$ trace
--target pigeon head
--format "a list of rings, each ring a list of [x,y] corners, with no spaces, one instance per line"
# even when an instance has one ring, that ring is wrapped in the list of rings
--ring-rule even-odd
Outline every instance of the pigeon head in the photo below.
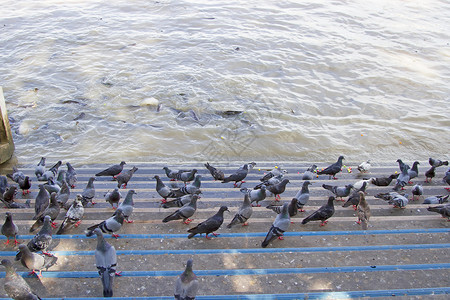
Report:
[[[3,259],[1,262],[1,266],[2,265],[7,268],[10,267],[12,267],[12,265],[11,261],[7,259]]]
[[[121,161],[120,165],[122,166],[126,164],[126,162],[125,161]]]
[[[8,218],[12,218],[10,217],[12,216],[10,212],[6,212],[6,214],[5,212],[7,220]]]
[[[219,210],[220,212],[229,211],[227,206],[221,206]]]
[[[25,249],[28,249],[26,245],[25,244],[21,244],[20,246],[19,244],[19,251],[22,252],[27,250]]]
[[[344,156],[340,155],[342,156],[339,156],[338,160],[344,160],[345,159]]]
[[[157,175],[156,174],[153,178],[157,180],[161,178]],[[166,166],[165,168],[167,168]]]
[[[311,182],[307,180],[308,181],[306,181],[302,184],[307,185],[311,185],[312,183]]]

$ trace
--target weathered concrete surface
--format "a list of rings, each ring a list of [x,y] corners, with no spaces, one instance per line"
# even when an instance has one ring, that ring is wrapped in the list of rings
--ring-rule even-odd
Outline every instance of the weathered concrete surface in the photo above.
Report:
[[[9,160],[12,156],[15,149],[11,130],[7,112],[5,100],[3,94],[3,90],[0,85],[0,119],[1,117],[0,124],[0,164],[1,164]]]
[[[159,174],[166,184],[171,184],[164,175],[161,164],[139,164],[127,163],[128,169],[135,165],[140,168],[127,187],[136,190],[135,201],[134,224],[125,224],[118,234],[168,234],[160,238],[131,238],[107,239],[119,250],[152,250],[175,251],[167,254],[154,253],[125,255],[119,253],[118,269],[124,271],[174,271],[181,273],[188,258],[194,257],[194,270],[227,270],[313,268],[407,265],[426,265],[450,263],[449,246],[434,249],[434,245],[449,244],[450,223],[434,213],[428,212],[421,200],[411,202],[405,209],[394,209],[382,200],[374,198],[375,193],[388,191],[393,187],[369,187],[367,199],[373,211],[368,234],[351,235],[342,233],[362,230],[356,222],[355,211],[351,208],[341,208],[342,202],[336,202],[336,213],[323,228],[316,221],[301,226],[301,220],[324,203],[330,193],[321,187],[323,183],[338,185],[354,183],[364,177],[386,176],[398,170],[395,164],[374,167],[369,174],[341,173],[338,180],[331,180],[326,176],[316,177],[310,187],[311,199],[305,208],[307,212],[301,212],[295,217],[284,241],[276,240],[268,248],[273,252],[265,253],[213,253],[218,249],[261,249],[260,244],[276,215],[264,207],[275,200],[272,196],[261,202],[262,207],[254,208],[254,213],[247,227],[237,226],[227,229],[224,225],[218,232],[223,235],[207,240],[203,238],[186,239],[186,230],[214,214],[220,205],[228,205],[231,212],[225,214],[225,226],[232,219],[243,198],[243,194],[229,183],[214,182],[206,169],[202,169],[201,164],[171,165],[175,168],[197,167],[203,176],[202,187],[203,194],[191,225],[185,225],[177,220],[164,224],[160,221],[176,208],[160,209],[160,199],[155,190],[154,175]],[[445,269],[361,272],[331,272],[260,275],[221,275],[199,276],[201,283],[199,295],[274,294],[284,293],[337,292],[371,290],[450,287],[449,270]],[[58,264],[50,269],[47,273],[62,271],[79,272],[95,272],[94,257],[83,253],[95,250],[96,240],[81,236],[68,239],[60,239],[55,236],[52,248],[59,258]],[[98,278],[47,278],[45,274],[41,282],[35,278],[26,279],[43,297],[101,297],[101,284]],[[151,276],[133,277],[116,277],[114,288],[116,297],[171,296],[175,276]],[[113,211],[103,199],[105,192],[114,188],[117,184],[109,178],[100,178],[95,182],[97,205],[87,209],[84,220],[80,227],[68,230],[66,234],[83,234],[84,229],[110,216]],[[282,197],[283,201],[290,200],[302,185],[301,174],[310,164],[287,163],[279,165],[289,170],[288,178],[291,182]],[[447,193],[441,180],[446,169],[442,167],[437,169],[437,175],[431,184],[424,184],[424,168],[415,182],[422,182],[427,196]],[[33,222],[34,208],[11,210],[22,235],[30,235],[28,230]],[[72,192],[71,200],[83,190],[89,177],[105,167],[104,165],[75,167],[78,173],[79,182]],[[259,164],[249,174],[247,182],[243,186],[252,187],[257,184],[265,169],[271,168],[269,164]],[[23,166],[22,170],[34,179],[31,194],[17,197],[18,202],[36,198],[37,186],[33,166]],[[437,233],[416,233],[398,234],[391,230],[398,229],[420,230],[424,229],[444,229]],[[397,245],[405,248],[394,250],[360,250],[361,247]],[[284,248],[320,248],[320,252],[303,251],[299,252],[285,252]],[[10,255],[17,247],[1,245],[0,256]],[[226,236],[231,233],[254,233],[258,236],[243,237]],[[218,166],[230,174],[239,164]],[[197,249],[207,253],[185,254],[176,251]],[[407,296],[396,298],[413,299],[427,299],[432,296]],[[357,247],[350,251],[333,250],[334,247]],[[72,255],[58,254],[58,251],[78,251]],[[388,230],[382,234],[369,234],[373,230]],[[17,271],[25,271],[20,263],[16,263]],[[425,245],[423,249],[409,249],[416,245]],[[0,289],[0,297],[4,297],[4,291]],[[437,294],[434,299],[445,299]],[[320,235],[308,235],[316,231]],[[427,162],[422,162],[421,166],[427,166]],[[123,197],[127,191],[121,190]],[[289,236],[290,232],[298,235]]]

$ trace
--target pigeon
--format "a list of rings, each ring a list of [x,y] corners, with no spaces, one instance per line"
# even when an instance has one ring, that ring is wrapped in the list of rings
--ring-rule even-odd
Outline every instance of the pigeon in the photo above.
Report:
[[[52,221],[50,225],[54,228],[56,228],[56,223],[54,222],[58,216],[60,211],[60,206],[56,198],[56,193],[52,193],[50,197],[50,202],[49,206],[36,217],[36,222],[31,226],[30,231],[31,232],[35,231],[38,228],[44,223],[44,217],[49,215]]]
[[[364,179],[360,180],[353,184],[353,188],[357,190],[361,189],[364,184],[366,188],[370,186],[369,185],[376,179],[374,177],[370,177],[372,178]]]
[[[12,263],[8,259],[4,259],[0,262],[6,269],[4,288],[8,296],[13,299],[41,300],[41,298],[35,293],[32,290],[28,284],[23,277],[17,274],[14,268]]]
[[[177,177],[177,174],[181,171],[177,170],[173,170],[169,169],[166,165],[164,168],[163,166],[163,170],[165,171],[167,177],[170,178],[171,181],[175,181]]]
[[[39,162],[35,168],[35,174],[37,178],[41,177],[45,171],[45,166],[46,158],[42,156]]]
[[[393,174],[388,177],[380,177],[372,179],[372,184],[373,184],[377,186],[387,186],[391,183],[393,179],[395,179],[400,175],[398,174]]]
[[[0,175],[0,196],[3,195],[6,190],[7,187],[9,186],[8,181],[6,176]]]
[[[276,167],[264,175],[260,180],[262,182],[266,181],[273,177],[276,177],[282,174],[284,175],[288,173],[287,170],[282,170],[276,166]]]
[[[60,188],[63,182],[64,180],[65,182],[66,174],[67,172],[64,170],[59,170],[56,180],[52,179],[55,184],[57,184],[59,188]],[[49,192],[51,193],[50,190]]]
[[[16,245],[19,243],[16,238],[16,237],[18,233],[18,228],[16,224],[15,225],[12,218],[12,214],[8,212],[6,212],[6,218],[1,230],[1,232],[7,239],[7,241],[3,244],[8,245],[10,242],[10,238],[14,238],[14,245]]]
[[[193,182],[192,183],[178,189],[174,190],[172,190],[171,195],[172,198],[180,197],[184,195],[197,193],[199,191],[201,184],[201,175],[196,175],[196,176]]]
[[[313,164],[304,172],[302,176],[302,180],[313,180],[315,173],[314,173],[317,167],[317,165]]]
[[[246,177],[248,173],[248,168],[249,164],[245,164],[242,168],[239,169],[231,175],[227,177],[225,177],[222,181],[222,183],[227,183],[231,181],[234,181],[234,187],[238,187],[237,183],[240,182],[242,183],[238,186],[240,187],[245,181],[243,181]]]
[[[301,189],[297,193],[294,197],[297,201],[297,205],[299,209],[300,212],[304,212],[303,208],[309,200],[309,195],[310,195],[308,186],[312,183],[311,182],[307,180],[308,181],[304,181]]]
[[[22,265],[26,268],[33,271],[29,274],[36,274],[40,278],[42,277],[41,273],[43,269],[47,270],[56,263],[58,258],[55,256],[42,255],[37,253],[32,252],[26,245],[22,244],[19,246],[20,260]],[[39,274],[35,273],[39,270]]]
[[[359,197],[359,202],[357,208],[357,213],[358,219],[357,223],[361,225],[363,230],[367,230],[368,228],[368,224],[371,213],[370,208],[365,198],[365,194],[361,191],[357,193]]]
[[[404,190],[404,186],[406,186],[410,180],[410,175],[408,174],[409,166],[405,165],[401,170],[402,170],[400,175],[397,177],[397,181],[395,186],[394,189],[393,187],[394,191],[398,191],[399,189]]]
[[[347,207],[351,205],[353,205],[354,210],[357,210],[357,206],[360,200],[359,193],[360,192],[366,193],[365,192],[365,191],[367,187],[367,182],[364,182],[361,188],[355,191],[351,194],[347,200],[343,205],[343,207]]]
[[[44,186],[45,185],[39,184],[39,191],[35,199],[35,215],[32,220],[36,220],[39,215],[47,208],[50,202],[50,198],[48,193]]]
[[[425,182],[427,183],[431,183],[432,177],[433,179],[436,175],[435,171],[436,167],[435,166],[431,166],[431,168],[425,172],[425,176],[426,178]]]
[[[55,179],[58,173],[58,170],[62,163],[63,162],[59,161],[54,165],[50,168],[51,169],[45,171],[42,175],[43,176],[38,177],[38,180],[41,181],[47,181],[51,178]]]
[[[253,212],[253,210],[248,192],[244,195],[244,199],[243,203],[236,214],[232,220],[227,226],[227,228],[232,228],[234,225],[242,223],[243,225],[241,226],[247,226],[248,224],[248,220],[251,216]]]
[[[326,175],[330,175],[331,178],[331,175],[333,179],[338,179],[334,176],[341,171],[343,165],[342,160],[344,160],[344,156],[339,156],[339,157],[336,163],[333,164],[322,170],[318,171],[317,170],[317,175],[322,175],[322,174]]]
[[[135,190],[129,190],[123,202],[119,205],[118,210],[119,208],[122,212],[123,213],[125,222],[129,223],[133,223],[133,221],[129,219],[134,209],[133,195],[136,194]]]
[[[256,206],[262,206],[259,204],[258,203],[266,198],[266,186],[263,185],[260,189],[253,189],[241,188],[240,191],[249,195],[249,200],[250,198],[251,203],[256,202]]]
[[[116,209],[118,207],[121,197],[122,197],[119,191],[119,187],[118,189],[117,187],[113,189],[115,190],[109,191],[105,194],[105,201],[108,202],[109,202],[113,209]]]
[[[101,222],[101,223],[94,225],[88,228],[85,232],[88,237],[93,235],[93,231],[97,228],[98,228],[104,233],[111,233],[113,237],[117,238],[120,236],[114,233],[118,231],[119,231],[123,225],[124,217],[123,213],[120,208],[118,208],[113,216],[112,216],[106,220]]]
[[[50,194],[54,192],[54,193],[58,193],[61,188],[60,187],[55,181],[53,178],[49,178],[47,182],[48,183],[43,184],[44,187],[48,192]]]
[[[419,172],[418,169],[418,165],[421,164],[417,161],[416,160],[413,164],[413,166],[408,170],[408,174],[410,178],[410,181],[407,183],[412,183],[411,180],[412,179],[417,177]]]
[[[191,198],[195,195],[197,195],[201,192],[199,191],[198,191],[194,194],[189,194],[178,197],[174,199],[161,204],[161,207],[165,208],[174,207],[181,207],[188,203],[193,199]],[[200,197],[197,198],[200,199]]]
[[[412,188],[411,194],[412,192],[412,200],[415,200],[421,198],[419,197],[423,195],[423,189],[422,185],[418,184],[414,185]]]
[[[447,218],[447,220],[450,220],[450,204],[445,204],[447,205],[440,205],[432,207],[428,207],[427,210],[433,212],[435,212],[441,214],[442,218]]]
[[[7,174],[7,178],[8,177],[18,184],[20,189],[22,190],[22,195],[25,195],[30,193],[29,189],[31,188],[31,180],[29,176],[25,176],[23,172],[19,171],[16,167],[13,167],[13,173],[11,174]]]
[[[333,186],[325,184],[323,184],[322,187],[332,192],[336,197],[340,197],[340,201],[346,201],[342,199],[344,198],[342,197],[347,197],[350,193],[354,185],[350,184],[343,186]]]
[[[65,175],[65,179],[67,183],[71,188],[75,188],[75,186],[77,182],[77,174],[75,170],[72,165],[68,162],[66,163],[67,169],[67,171]]]
[[[51,220],[49,216],[45,216],[44,220],[44,224],[40,231],[28,242],[27,246],[30,251],[35,252],[42,251],[43,254],[50,256],[52,256],[52,254],[46,252],[46,250],[50,245],[52,242],[52,229],[50,223]],[[20,260],[22,254],[18,253],[15,258],[16,261]]]
[[[410,168],[409,165],[405,164],[401,159],[397,159],[396,163],[397,162],[398,163],[400,171],[401,171],[405,168],[409,169]]]
[[[206,234],[206,238],[209,239],[208,234],[212,233],[215,236],[219,235],[213,232],[217,230],[218,230],[222,224],[224,220],[223,215],[224,211],[229,211],[227,207],[228,206],[221,206],[219,210],[215,215],[200,223],[196,226],[188,230],[189,233],[188,238],[189,240],[197,234],[201,234],[205,233]]]
[[[443,195],[439,195],[437,196],[433,196],[425,198],[423,204],[441,204],[447,202],[450,195],[442,196]]]
[[[323,222],[319,226],[324,226],[328,221],[326,220],[333,216],[334,212],[335,212],[334,203],[335,197],[331,195],[328,199],[327,203],[320,207],[320,208],[304,219],[303,218],[302,224],[305,224],[311,221],[314,221],[319,220]]]
[[[199,283],[197,277],[193,271],[192,267],[193,263],[193,259],[189,259],[186,264],[186,267],[183,273],[178,276],[176,280],[175,285],[174,296],[176,300],[194,300],[197,294],[198,288]]]
[[[400,194],[394,191],[395,192],[390,192],[390,197],[387,198],[389,199],[383,198],[383,199],[387,201],[388,201],[389,204],[393,205],[394,208],[405,208],[409,201],[408,199],[408,195],[407,194],[403,195]],[[377,195],[375,197],[379,198],[377,196]]]
[[[441,166],[446,165],[447,165],[448,167],[449,163],[448,161],[442,161],[438,159],[434,159],[430,157],[429,160],[430,167],[431,166],[436,168]]]
[[[362,173],[366,173],[370,171],[371,167],[370,160],[365,161],[367,162],[363,162],[356,168]]]
[[[193,195],[191,201],[163,219],[162,222],[165,223],[170,222],[168,221],[178,220],[182,219],[184,224],[190,224],[193,220],[189,218],[192,217],[196,211],[197,207],[197,205],[198,195]]]
[[[158,194],[162,197],[163,197],[162,202],[162,203],[166,203],[167,202],[167,198],[176,198],[176,197],[171,189],[164,184],[158,175],[156,175],[152,178],[156,179],[157,183],[156,184],[156,190]]]
[[[63,233],[63,232],[69,225],[74,224],[75,227],[78,227],[81,222],[82,218],[84,214],[84,207],[82,204],[82,197],[79,193],[66,213],[65,217],[60,226],[60,227],[56,233],[58,235]]]
[[[113,165],[102,171],[94,175],[97,176],[112,176],[115,180],[115,176],[121,173],[123,169],[123,166],[126,164],[123,160],[120,164],[114,165]]]
[[[443,179],[443,182],[448,184],[449,186],[450,184],[450,167],[446,172],[446,173]],[[445,189],[450,192],[450,188],[446,187]]]
[[[30,208],[30,205],[31,199],[27,199],[25,203],[19,203],[14,201],[14,196],[17,190],[17,187],[13,186],[9,187],[7,187],[7,189],[3,195],[3,197],[2,198],[0,194],[0,199],[4,205],[8,208],[12,209],[19,208]]]
[[[285,190],[286,186],[289,182],[289,179],[284,178],[280,183],[279,183],[275,185],[270,185],[266,187],[267,190],[271,192],[275,196],[275,200],[278,201],[281,199],[280,196]]]
[[[177,174],[176,179],[179,180],[183,181],[185,184],[186,186],[186,182],[190,182],[191,181],[195,178],[195,174],[197,173],[197,169],[193,169],[189,171],[181,171]]]
[[[288,211],[289,215],[291,218],[298,214],[298,210],[297,201],[294,197],[289,204],[288,207]],[[282,207],[282,205],[278,205],[273,204],[266,206],[267,209],[271,209],[272,210],[278,214],[281,213]]]
[[[85,208],[89,202],[93,205],[96,204],[93,200],[95,196],[95,190],[94,181],[96,180],[95,177],[90,177],[87,184],[82,193],[82,203]]]
[[[258,189],[264,186],[268,187],[267,186],[279,184],[284,178],[284,174],[282,172],[280,175],[273,177],[255,186],[254,189]]]
[[[116,273],[117,259],[116,252],[115,248],[106,241],[100,229],[96,228],[93,233],[97,235],[97,246],[95,252],[95,263],[102,282],[103,290],[103,297],[113,297],[113,283],[115,275],[119,275],[119,273]]]
[[[290,217],[288,212],[288,208],[289,204],[288,203],[284,203],[280,212],[275,219],[264,240],[261,245],[262,248],[266,248],[269,244],[272,241],[278,237],[279,239],[283,239],[284,232],[288,230],[290,225]]]
[[[216,168],[212,166],[207,162],[208,163],[204,164],[207,169],[208,169],[215,181],[218,180],[220,180],[218,181],[224,180],[225,176],[223,171],[219,170]]]
[[[71,203],[68,203],[68,202],[70,195],[70,188],[66,180],[63,180],[61,187],[61,188],[59,191],[56,195],[57,202],[58,202],[60,206],[66,209],[68,209],[69,208]]]
[[[123,172],[116,176],[115,179],[116,179],[118,183],[118,187],[119,189],[122,185],[124,189],[125,188],[126,188],[128,183],[131,179],[133,175],[138,169],[137,167],[133,166],[133,168],[125,172]]]
[[[5,202],[10,203],[14,202],[14,199],[17,193],[17,186],[13,185],[11,186],[6,187],[5,191],[2,196],[2,200]]]

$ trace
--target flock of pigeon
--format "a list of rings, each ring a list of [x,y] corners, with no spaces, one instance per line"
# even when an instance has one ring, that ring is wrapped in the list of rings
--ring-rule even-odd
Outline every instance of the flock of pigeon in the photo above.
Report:
[[[38,233],[26,244],[20,244],[15,259],[37,276],[41,278],[41,271],[46,270],[55,264],[58,258],[50,253],[46,252],[52,241],[52,229],[56,227],[55,221],[60,212],[61,208],[67,210],[65,217],[56,233],[61,235],[68,227],[78,227],[83,217],[85,207],[94,205],[95,191],[94,182],[97,176],[112,176],[117,182],[117,187],[105,195],[105,199],[115,211],[112,216],[100,223],[90,227],[85,232],[86,236],[97,235],[97,246],[95,252],[95,261],[102,283],[104,297],[113,297],[113,278],[121,273],[116,272],[117,260],[115,247],[105,240],[103,233],[109,233],[116,237],[124,222],[132,223],[130,218],[134,208],[133,196],[135,191],[129,190],[124,200],[120,203],[121,195],[119,191],[121,187],[125,188],[138,168],[134,167],[127,171],[123,171],[125,162],[112,166],[90,178],[82,193],[77,195],[73,201],[69,201],[71,188],[75,187],[78,175],[70,163],[66,163],[67,170],[60,170],[61,160],[47,170],[45,166],[46,159],[42,158],[35,169],[36,178],[44,183],[39,185],[39,191],[35,199],[35,222],[30,229],[30,233],[42,227]],[[363,179],[355,183],[342,186],[322,184],[323,188],[328,190],[333,194],[323,206],[302,220],[302,225],[312,221],[320,221],[323,227],[335,211],[334,202],[339,200],[344,202],[343,207],[352,205],[357,212],[358,222],[366,231],[371,214],[370,208],[365,198],[368,185],[389,186],[394,180],[395,184],[391,191],[375,195],[396,207],[403,208],[409,203],[409,196],[401,192],[419,174],[417,161],[410,167],[398,158],[400,172],[386,177]],[[244,195],[244,201],[227,227],[231,228],[237,224],[248,225],[248,221],[252,215],[254,206],[260,206],[259,202],[273,195],[278,202],[289,181],[286,177],[287,171],[276,168],[267,173],[260,179],[261,183],[250,189],[241,187],[248,173],[256,164],[252,162],[242,166],[230,176],[225,176],[224,172],[206,163],[205,165],[214,179],[225,183],[232,182]],[[187,170],[174,170],[164,167],[165,175],[172,181],[183,181],[184,187],[172,188],[164,184],[160,176],[155,175],[157,193],[162,197],[161,204],[162,208],[177,207],[179,208],[161,221],[165,223],[175,220],[180,220],[188,225],[197,209],[197,202],[201,195],[201,175],[197,174],[197,169]],[[260,247],[266,247],[277,238],[283,239],[283,234],[288,230],[292,219],[309,201],[309,186],[314,178],[319,175],[328,175],[335,180],[338,173],[342,171],[344,157],[340,156],[336,163],[320,170],[314,165],[307,169],[302,176],[303,184],[292,200],[279,205],[272,204],[266,207],[278,213]],[[9,209],[30,207],[30,200],[24,203],[15,202],[14,198],[19,187],[25,196],[31,187],[31,179],[15,167],[13,173],[0,177],[0,198],[4,205]],[[23,278],[17,274],[11,262],[5,259],[0,262],[6,269],[4,289],[12,299],[40,299],[31,289]],[[193,262],[190,258],[183,273],[176,280],[174,293],[175,299],[195,299],[198,288],[198,281],[193,271]],[[221,206],[216,214],[188,230],[188,239],[203,233],[208,240],[210,234],[214,235],[224,222],[223,212],[228,211],[228,206]],[[450,205],[447,196],[425,197],[424,204],[438,204],[427,209],[438,213],[450,220]],[[6,245],[14,238],[14,245],[19,243],[16,238],[19,228],[13,223],[13,215],[6,211],[6,220],[0,232],[7,237]],[[448,164],[448,162],[430,158],[429,163],[432,167],[425,172],[426,182],[430,182],[435,175],[435,169]],[[413,200],[423,195],[423,187],[416,183],[411,190]],[[368,173],[372,165],[368,161],[357,166],[361,173]],[[442,179],[450,186],[450,167]],[[18,184],[9,185],[7,177]]]

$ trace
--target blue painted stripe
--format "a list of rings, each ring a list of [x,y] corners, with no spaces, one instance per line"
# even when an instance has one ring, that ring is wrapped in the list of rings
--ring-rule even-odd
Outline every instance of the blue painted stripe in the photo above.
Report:
[[[329,247],[315,247],[293,248],[257,248],[235,249],[206,249],[184,250],[118,250],[117,255],[165,255],[169,254],[176,255],[212,254],[252,254],[275,253],[295,253],[328,252],[371,251],[402,250],[438,249],[450,248],[450,244],[410,244],[408,245],[387,245],[365,246],[351,246]],[[51,251],[51,253],[57,256],[87,256],[94,255],[94,251]],[[1,251],[0,256],[9,257],[16,256],[17,252],[15,251]]]
[[[446,233],[450,232],[450,228],[432,228],[430,229],[414,229],[380,230],[370,230],[366,231],[362,230],[346,231],[308,231],[286,232],[284,236],[331,236],[354,235],[373,235],[396,234],[410,234],[433,233]],[[163,239],[186,238],[188,234],[121,234],[119,238],[130,239]],[[235,238],[238,237],[265,237],[268,232],[254,232],[252,233],[220,233],[219,237]],[[81,234],[79,235],[54,235],[53,238],[58,239],[84,239],[89,238]],[[34,237],[34,235],[19,235],[16,239],[30,239]],[[0,236],[0,240],[5,240],[6,236]],[[111,235],[105,235],[105,237],[111,237]],[[95,240],[95,236],[89,237]],[[196,237],[201,237],[197,235]]]
[[[195,273],[199,276],[220,276],[257,275],[288,274],[328,273],[368,272],[387,271],[429,270],[433,270],[450,269],[450,263],[441,263],[439,264],[423,264],[401,265],[360,266],[328,267],[302,268],[263,269],[235,269],[213,270],[195,270]],[[90,271],[58,272],[58,271],[42,272],[43,277],[48,278],[94,278],[98,277],[98,272]],[[179,275],[181,271],[163,270],[165,271],[124,271],[121,273],[122,277],[153,277],[166,276],[170,277]],[[17,273],[26,278],[33,277],[36,275],[29,275],[29,272],[19,272]],[[0,278],[5,278],[5,272],[0,272]]]
[[[373,298],[381,297],[404,296],[438,295],[450,294],[450,287],[437,287],[435,288],[400,289],[386,290],[351,291],[335,292],[321,292],[301,293],[279,294],[273,294],[221,295],[212,295],[202,296],[200,295],[195,298],[198,300],[272,300],[317,299],[346,299],[366,297]],[[114,300],[131,300],[135,299],[160,300],[173,300],[173,296],[153,296],[151,297],[114,297],[108,298]],[[99,297],[95,297],[83,298],[80,297],[76,298],[64,298],[66,300],[102,300],[105,298]],[[59,300],[63,298],[41,298],[45,300]],[[0,298],[0,300],[6,300],[11,298]]]

